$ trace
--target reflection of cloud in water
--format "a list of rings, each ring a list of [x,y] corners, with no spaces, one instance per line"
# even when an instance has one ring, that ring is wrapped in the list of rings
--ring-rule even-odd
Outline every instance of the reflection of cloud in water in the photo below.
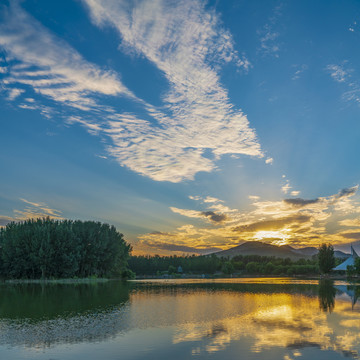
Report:
[[[233,317],[225,318],[219,322],[215,323],[217,327],[224,330],[218,333],[211,330],[215,326],[213,322],[205,322],[198,324],[185,324],[179,327],[175,333],[173,343],[190,342],[196,342],[193,350],[198,354],[205,352],[209,353],[222,350],[235,341],[250,341],[252,352],[261,353],[276,347],[287,349],[291,352],[291,356],[297,356],[302,353],[298,351],[305,348],[314,348],[338,352],[347,357],[359,358],[359,349],[360,335],[357,331],[359,327],[351,329],[355,323],[359,324],[360,314],[351,312],[351,305],[347,302],[339,303],[337,314],[339,323],[331,323],[326,313],[319,311],[317,299],[301,296],[296,298],[285,294],[272,295],[272,305],[259,308],[258,305],[263,302],[257,298],[262,295],[254,295],[251,301],[254,305],[253,310],[248,313]],[[352,317],[348,320],[340,320],[346,317]]]
[[[340,324],[341,326],[349,328],[360,328],[360,319],[358,318],[356,319],[350,319],[341,321]]]

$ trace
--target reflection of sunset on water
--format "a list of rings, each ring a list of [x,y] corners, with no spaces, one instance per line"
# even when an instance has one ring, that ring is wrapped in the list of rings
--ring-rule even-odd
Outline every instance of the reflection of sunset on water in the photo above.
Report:
[[[331,314],[324,311],[319,306],[319,298],[313,295],[277,293],[267,294],[241,293],[224,291],[211,293],[197,290],[197,293],[181,292],[175,296],[165,292],[154,295],[150,305],[148,295],[138,293],[131,298],[138,311],[139,307],[143,307],[146,301],[146,308],[151,308],[150,322],[160,326],[175,326],[172,339],[173,344],[188,343],[192,348],[192,355],[220,352],[235,344],[242,348],[246,343],[250,352],[259,353],[278,348],[286,352],[284,359],[291,359],[301,356],[303,349],[328,350],[349,356],[353,358],[358,358],[360,337],[358,330],[360,326],[360,316],[356,308],[352,310],[351,303],[342,299],[336,300],[336,305]]]
[[[276,360],[314,359],[319,360],[341,359],[346,356],[358,360],[360,349],[360,305],[356,302],[359,291],[357,285],[350,285],[344,282],[327,280],[309,280],[282,278],[175,280],[135,281],[127,285],[116,282],[109,282],[98,286],[36,287],[3,287],[0,299],[0,353],[8,360],[18,360],[21,349],[25,349],[29,360],[48,360],[68,348],[69,352],[86,351],[86,360],[97,360],[104,351],[113,359],[159,360],[173,356],[172,360],[180,360],[192,358],[203,359],[238,359],[255,360],[259,359]],[[69,296],[77,299],[77,307],[70,311],[69,305],[64,300]],[[38,302],[40,296],[43,308],[42,312],[34,312],[33,304]],[[56,299],[62,299],[63,307],[55,306]],[[15,308],[13,299],[19,299]]]

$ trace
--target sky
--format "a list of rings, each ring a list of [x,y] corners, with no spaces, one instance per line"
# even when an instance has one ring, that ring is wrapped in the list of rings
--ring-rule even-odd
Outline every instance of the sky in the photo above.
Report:
[[[14,221],[47,216],[57,219],[76,219],[100,221],[114,225],[132,246],[134,254],[202,254],[239,245],[245,241],[260,241],[276,245],[317,246],[323,242],[332,243],[336,248],[349,250],[349,243],[360,243],[360,207],[358,185],[360,181],[360,5],[359,1],[305,0],[288,1],[112,0],[69,0],[57,1],[35,0],[2,0],[0,8],[0,227]]]

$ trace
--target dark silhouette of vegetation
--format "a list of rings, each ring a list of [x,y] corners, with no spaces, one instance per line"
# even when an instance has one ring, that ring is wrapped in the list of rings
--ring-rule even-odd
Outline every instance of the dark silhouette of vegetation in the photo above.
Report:
[[[213,273],[221,268],[222,261],[214,255],[210,256],[186,256],[182,257],[178,256],[167,256],[161,257],[156,255],[154,256],[131,256],[128,262],[130,269],[138,275],[154,275],[163,272],[176,272],[180,265],[184,272],[191,273]]]
[[[318,274],[319,272],[316,258],[308,259],[301,259],[294,261],[288,258],[287,259],[255,255],[241,256],[236,256],[231,259],[227,257],[220,258],[215,255],[201,256],[167,256],[161,257],[157,255],[153,256],[132,256],[129,260],[129,268],[139,276],[146,275],[152,276],[166,274],[173,274],[180,265],[184,274],[213,274],[217,272],[221,272],[228,275],[233,274],[279,275],[295,275]]]
[[[323,243],[319,248],[318,256],[319,268],[322,273],[327,274],[335,267],[335,262],[334,249],[332,245]]]
[[[32,219],[17,223],[13,222],[0,230],[0,273],[3,278],[23,279],[89,277],[121,276],[123,272],[128,275],[127,270],[127,262],[131,248],[123,239],[123,235],[118,232],[114,226],[91,221],[54,220],[47,218],[42,219]]]

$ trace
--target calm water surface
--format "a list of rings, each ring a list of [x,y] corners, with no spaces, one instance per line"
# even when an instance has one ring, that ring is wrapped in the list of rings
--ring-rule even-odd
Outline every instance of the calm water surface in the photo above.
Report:
[[[0,358],[9,360],[28,359],[64,360],[163,359],[266,359],[275,360],[360,358],[360,304],[356,303],[360,287],[341,282],[278,279],[178,280],[138,281],[125,284],[117,282],[75,285],[0,285]]]

